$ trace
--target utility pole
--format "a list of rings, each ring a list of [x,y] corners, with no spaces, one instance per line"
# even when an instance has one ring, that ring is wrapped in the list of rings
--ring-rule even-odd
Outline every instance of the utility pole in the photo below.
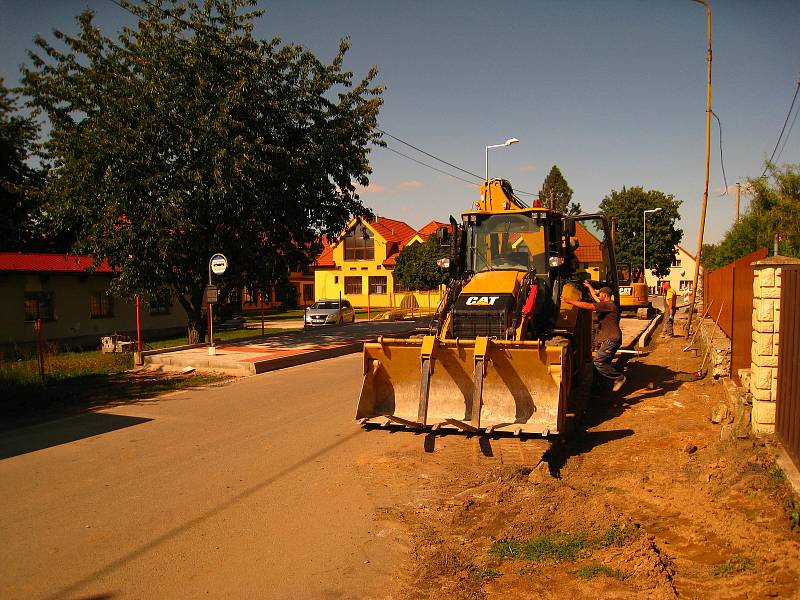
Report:
[[[702,249],[705,219],[707,209],[709,178],[710,150],[710,131],[712,88],[712,32],[711,9],[707,0],[692,0],[705,6],[707,17],[708,40],[707,59],[707,99],[706,114],[707,118],[706,137],[705,183],[696,257],[692,291],[685,337],[689,338],[698,285],[698,278],[702,255]]]
[[[739,222],[740,208],[740,200],[741,184],[737,181],[736,188],[736,218],[735,222],[737,223]]]

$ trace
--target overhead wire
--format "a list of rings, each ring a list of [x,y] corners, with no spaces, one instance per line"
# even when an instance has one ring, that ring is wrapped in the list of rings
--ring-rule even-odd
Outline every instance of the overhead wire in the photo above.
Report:
[[[777,154],[775,158],[775,163],[779,162],[782,154],[791,135],[794,126],[796,121],[797,121],[798,113],[800,113],[800,104],[795,112],[793,119],[788,131],[787,132],[780,149]]]
[[[448,172],[414,158],[387,145],[381,147],[416,163],[450,177],[472,185],[478,188],[478,184],[474,182]]]
[[[800,92],[800,80],[798,80],[797,84],[791,104],[779,136],[769,160],[768,160],[761,177],[765,177],[768,167],[772,162],[782,138],[796,101],[797,100],[798,92]]]
[[[717,121],[719,130],[719,140],[720,160],[724,183],[724,192],[718,196],[722,197],[728,194],[728,187],[724,164],[723,153],[722,131],[722,127],[721,122],[717,114],[711,109],[711,113]]]
[[[484,177],[469,171],[451,163],[416,146],[380,128],[376,128],[376,130],[390,138],[399,142],[431,158],[478,179],[481,181],[485,181]],[[533,196],[538,196],[538,194],[515,188],[514,192],[518,194]],[[406,155],[402,154],[401,155],[410,158]]]

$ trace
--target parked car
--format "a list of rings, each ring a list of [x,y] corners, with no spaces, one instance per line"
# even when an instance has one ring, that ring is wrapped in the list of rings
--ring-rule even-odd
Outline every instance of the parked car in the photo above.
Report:
[[[355,311],[351,304],[348,300],[328,299],[322,299],[317,301],[305,310],[304,323],[304,327],[320,326],[332,324],[355,323]]]

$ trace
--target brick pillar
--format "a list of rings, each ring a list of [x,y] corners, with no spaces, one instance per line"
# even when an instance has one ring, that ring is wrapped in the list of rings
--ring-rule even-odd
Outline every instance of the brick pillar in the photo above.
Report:
[[[754,268],[752,325],[753,329],[753,339],[751,351],[751,367],[750,392],[753,398],[752,419],[752,428],[755,433],[773,433],[775,429],[775,404],[777,388],[778,349],[779,335],[781,284],[781,270],[783,265],[794,264],[797,259],[778,256],[773,256],[751,263]]]

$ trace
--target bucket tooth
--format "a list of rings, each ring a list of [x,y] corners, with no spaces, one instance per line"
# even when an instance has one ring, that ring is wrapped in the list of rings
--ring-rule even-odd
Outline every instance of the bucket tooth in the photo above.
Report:
[[[480,432],[479,428],[475,426],[460,420],[452,418],[447,418],[449,419],[445,419],[445,422],[464,431],[475,433]]]
[[[392,415],[383,415],[387,422],[388,423],[394,423],[405,426],[410,428],[419,429],[421,424],[417,422],[405,419]]]

